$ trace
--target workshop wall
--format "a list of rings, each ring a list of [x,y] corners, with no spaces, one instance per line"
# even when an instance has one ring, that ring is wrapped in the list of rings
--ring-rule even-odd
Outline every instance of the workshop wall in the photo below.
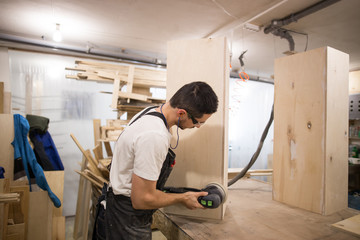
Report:
[[[229,101],[229,168],[242,168],[246,166],[257,149],[261,136],[269,119],[274,99],[274,84],[254,81],[244,81],[234,78],[230,78]],[[273,125],[271,125],[266,139],[265,139],[263,147],[257,160],[251,169],[263,169],[272,168],[270,161],[268,164],[268,156],[273,154]],[[266,177],[255,177],[265,181],[267,181]]]
[[[73,170],[79,170],[82,155],[70,137],[72,132],[86,149],[94,147],[93,126],[93,118],[102,119],[105,124],[105,119],[116,119],[116,113],[111,110],[109,106],[111,102],[111,95],[98,93],[101,91],[112,91],[112,84],[104,84],[93,82],[86,82],[64,78],[67,72],[64,67],[74,66],[75,58],[54,55],[14,51],[9,51],[11,83],[13,115],[17,113],[24,115],[29,114],[40,115],[50,119],[49,127],[49,131],[54,141],[65,169],[64,195],[63,214],[65,216],[75,215],[76,201],[78,189],[79,175]]]

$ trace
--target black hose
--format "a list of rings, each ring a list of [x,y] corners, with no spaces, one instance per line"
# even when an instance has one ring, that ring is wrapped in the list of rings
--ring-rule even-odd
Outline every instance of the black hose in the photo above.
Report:
[[[242,169],[243,170],[232,179],[228,181],[228,187],[230,186],[243,177],[255,162],[257,159],[260,153],[263,146],[264,140],[265,140],[268,133],[270,127],[273,121],[274,115],[274,106],[273,104],[270,117],[268,122],[262,134],[258,147],[256,151],[253,155],[250,161],[246,167]]]

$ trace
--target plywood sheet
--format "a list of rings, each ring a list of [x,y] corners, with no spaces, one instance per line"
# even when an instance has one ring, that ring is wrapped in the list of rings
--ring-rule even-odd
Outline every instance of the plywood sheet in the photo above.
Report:
[[[0,82],[0,114],[4,113],[4,82]]]
[[[52,227],[53,205],[46,191],[41,191],[39,192],[30,192],[29,197],[28,230],[27,239],[46,240],[50,240],[52,236]]]
[[[323,213],[327,215],[346,208],[348,204],[348,163],[347,159],[348,155],[348,123],[349,109],[348,105],[349,101],[348,93],[349,75],[349,55],[332,48],[327,48],[327,84],[326,111],[326,137],[325,174],[325,194],[324,198],[325,202]]]
[[[0,166],[2,166],[5,170],[5,175],[4,173],[5,178],[9,178],[12,182],[13,181],[14,171],[14,150],[12,145],[11,144],[14,138],[14,130],[13,115],[9,114],[0,114],[0,154]]]
[[[186,84],[195,81],[205,81],[213,88],[217,95],[219,100],[219,104],[218,111],[210,117],[206,123],[200,128],[188,129],[183,131],[179,130],[179,144],[175,152],[177,154],[175,167],[167,183],[168,186],[202,188],[211,182],[217,182],[227,187],[227,154],[228,150],[227,135],[228,111],[228,99],[229,53],[227,47],[227,43],[225,38],[216,38],[214,39],[186,40],[173,41],[168,43],[167,66],[167,101],[181,87]],[[182,206],[174,206],[165,209],[167,212],[195,217],[217,219],[222,219],[225,211],[225,206],[222,206],[217,209],[203,211],[199,210],[191,211]],[[173,130],[176,136],[176,126]],[[176,141],[172,142],[173,147]]]
[[[54,217],[60,217],[62,216],[63,202],[64,182],[64,171],[44,171],[44,174],[46,178],[48,184],[53,193],[58,197],[61,202],[61,206],[58,208],[54,207],[53,211]]]
[[[274,150],[273,175],[273,196],[275,200],[321,214],[328,214],[346,207],[345,201],[347,196],[345,192],[347,188],[347,121],[348,117],[347,108],[347,101],[348,87],[347,83],[348,67],[348,55],[327,47],[276,59],[275,64]]]
[[[352,217],[336,223],[334,224],[332,224],[332,226],[343,231],[351,233],[359,237],[360,237],[360,215],[357,215]]]

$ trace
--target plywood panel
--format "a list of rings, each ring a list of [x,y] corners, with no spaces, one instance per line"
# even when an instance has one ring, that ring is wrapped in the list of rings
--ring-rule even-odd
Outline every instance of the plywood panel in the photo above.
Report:
[[[349,94],[353,94],[360,93],[360,71],[354,71],[349,73]]]
[[[275,61],[274,149],[273,176],[273,199],[314,212],[324,214],[329,214],[345,207],[344,200],[347,195],[343,193],[347,186],[347,173],[345,169],[347,165],[347,101],[348,87],[347,83],[348,65],[348,55],[327,47],[322,48],[281,58]],[[331,198],[337,189],[339,194],[335,196],[335,200]]]
[[[228,145],[227,141],[228,97],[229,55],[225,38],[216,38],[214,39],[188,40],[173,41],[168,43],[167,66],[167,101],[182,85],[195,81],[205,81],[213,88],[219,99],[219,104],[218,111],[200,128],[188,129],[184,131],[179,131],[180,138],[179,145],[175,151],[177,155],[175,167],[167,183],[168,186],[201,188],[206,186],[209,182],[217,182],[227,187],[227,159]],[[166,208],[167,212],[189,216],[216,219],[222,219],[225,211],[225,206],[222,206],[217,209],[204,211],[200,210],[191,211],[181,206]],[[173,128],[174,135],[176,135],[176,127]],[[174,147],[174,140],[172,144]]]
[[[4,82],[0,82],[0,114],[4,113]]]
[[[44,171],[44,174],[46,178],[47,182],[54,194],[58,197],[61,202],[62,205],[58,208],[54,207],[53,211],[54,217],[61,217],[62,215],[63,196],[64,186],[64,171]]]
[[[46,240],[50,240],[52,236],[52,215],[53,205],[46,191],[41,191],[39,192],[30,192],[29,199],[28,230],[27,239]]]
[[[348,106],[349,100],[348,95],[349,73],[349,55],[332,48],[327,48],[327,85],[326,112],[326,145],[325,168],[325,204],[323,212],[326,215],[346,208],[348,204],[348,128],[348,122],[349,110]]]
[[[355,235],[356,236],[360,237],[360,215],[357,215],[352,217],[341,221],[334,224],[332,224],[332,226],[343,231],[348,232]]]
[[[4,173],[5,178],[9,178],[12,182],[13,181],[14,171],[14,150],[12,145],[11,144],[14,138],[14,130],[13,115],[9,114],[0,114],[0,154],[0,166],[2,166],[5,170],[5,175]]]

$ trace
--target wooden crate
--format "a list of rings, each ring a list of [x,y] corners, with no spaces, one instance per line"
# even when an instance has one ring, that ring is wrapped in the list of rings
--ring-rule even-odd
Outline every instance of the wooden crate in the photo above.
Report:
[[[348,95],[349,55],[329,47],[324,47],[318,49],[281,58],[275,60],[274,148],[273,171],[273,199],[284,203],[324,215],[333,213],[347,207],[348,149]]]
[[[176,165],[167,182],[167,186],[202,188],[213,181],[222,184],[227,190],[228,144],[228,137],[227,133],[228,121],[228,99],[229,67],[229,55],[226,38],[216,38],[214,39],[186,40],[174,41],[168,43],[167,64],[167,100],[181,87],[189,82],[198,81],[205,81],[211,86],[218,96],[219,102],[218,111],[209,118],[205,124],[199,128],[189,129],[183,131],[179,131],[180,138],[179,145],[175,150],[176,156]],[[165,208],[165,212],[198,218],[215,219],[223,219],[225,211],[226,204],[216,209],[200,210],[189,210],[181,205]],[[173,135],[176,139],[176,125],[173,129]],[[174,146],[177,140],[173,138],[172,145]]]

